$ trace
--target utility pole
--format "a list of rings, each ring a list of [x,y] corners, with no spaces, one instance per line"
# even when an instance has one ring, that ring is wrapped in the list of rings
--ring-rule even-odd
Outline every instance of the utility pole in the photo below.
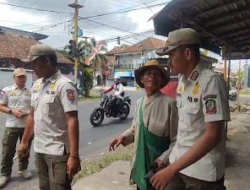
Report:
[[[224,62],[224,72],[223,70],[224,75],[222,76],[224,76],[224,80],[227,81],[227,56],[228,58],[227,51],[227,47],[225,47],[227,46],[223,47],[223,51],[222,54],[223,52]]]
[[[67,5],[75,9],[74,16],[74,40],[76,44],[76,52],[78,52],[78,10],[83,7],[82,5],[78,4],[78,0],[75,0],[75,2]],[[75,83],[77,86],[78,72],[78,59],[79,59],[77,55],[75,58],[74,67],[75,79]]]
[[[241,60],[239,60],[239,65],[238,76],[237,85],[236,83],[237,89],[237,100],[238,110],[240,113],[240,99],[239,95],[241,84],[240,78],[241,66]]]

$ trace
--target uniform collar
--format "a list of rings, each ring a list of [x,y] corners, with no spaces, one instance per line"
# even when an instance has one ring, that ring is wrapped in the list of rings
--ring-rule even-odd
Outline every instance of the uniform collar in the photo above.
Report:
[[[156,92],[152,95],[149,97],[145,94],[145,101],[148,102],[149,102],[155,98],[161,95],[161,93],[162,92],[158,91]]]
[[[187,79],[186,79],[185,75],[182,74],[180,78],[181,83],[182,82],[187,83],[188,81],[192,83],[197,81],[200,76],[201,72],[202,71],[204,66],[203,65],[202,63],[198,63]]]
[[[198,63],[194,69],[191,73],[189,77],[186,79],[185,75],[181,75],[181,77],[178,84],[177,91],[178,94],[182,94],[184,91],[184,90],[187,86],[196,84],[200,76],[203,69],[203,65],[202,63]]]
[[[45,79],[43,77],[43,80],[45,83],[49,81],[52,83],[55,83],[61,75],[61,72],[58,68],[58,70],[55,74],[50,77],[51,78]]]
[[[203,64],[202,63],[198,63],[194,69],[191,73],[188,79],[188,80],[192,82],[196,82],[200,76],[201,72],[203,69]]]
[[[27,89],[26,88],[25,86],[23,89],[20,89],[15,83],[12,88],[14,90],[18,89],[23,90]]]

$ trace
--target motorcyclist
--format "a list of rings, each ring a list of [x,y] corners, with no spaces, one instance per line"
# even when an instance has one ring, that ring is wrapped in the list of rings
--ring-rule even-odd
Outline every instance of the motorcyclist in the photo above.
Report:
[[[114,90],[114,94],[113,98],[114,97],[110,103],[111,107],[112,106],[111,110],[112,108],[115,117],[116,117],[120,107],[120,105],[122,101],[125,94],[123,86],[121,82],[120,81],[120,76],[115,76],[114,79],[114,83],[110,88],[105,91],[104,90],[104,94],[105,94],[112,91],[113,90]]]

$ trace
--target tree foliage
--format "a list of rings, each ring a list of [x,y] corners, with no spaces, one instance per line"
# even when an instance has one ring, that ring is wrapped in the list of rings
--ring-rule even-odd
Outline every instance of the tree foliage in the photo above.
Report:
[[[92,72],[93,74],[92,68],[88,67],[84,67],[86,68],[83,68],[83,72],[84,78],[83,77],[84,82],[83,80],[84,85],[83,87],[84,95],[85,97],[89,97],[90,96],[90,92],[93,86],[93,76]]]
[[[96,47],[97,43],[97,42],[94,37],[90,39],[84,38],[86,39],[80,39],[77,45],[78,50],[81,50],[82,53],[79,57],[79,65],[78,69],[83,73],[83,78],[78,78],[81,80],[80,83],[83,84],[82,88],[84,92],[85,96],[89,96],[90,89],[93,87],[93,77],[97,76],[96,75],[96,72],[100,72],[101,76],[102,83],[103,81],[102,75],[107,68],[107,63],[108,61],[104,54],[107,52],[107,48],[106,44],[104,44],[99,53],[91,60],[90,65],[91,68],[87,68],[84,66],[86,58],[91,54],[92,50]],[[69,59],[74,60],[74,58],[69,55],[69,44],[65,46],[63,51],[61,51],[62,54],[69,58]]]

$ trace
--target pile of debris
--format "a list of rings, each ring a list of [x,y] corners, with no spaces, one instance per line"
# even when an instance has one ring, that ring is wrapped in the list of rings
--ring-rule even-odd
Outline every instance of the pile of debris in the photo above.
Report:
[[[240,112],[243,112],[250,113],[250,102],[245,102],[245,103],[238,105],[239,104],[230,105],[230,112],[235,112],[236,110]]]

